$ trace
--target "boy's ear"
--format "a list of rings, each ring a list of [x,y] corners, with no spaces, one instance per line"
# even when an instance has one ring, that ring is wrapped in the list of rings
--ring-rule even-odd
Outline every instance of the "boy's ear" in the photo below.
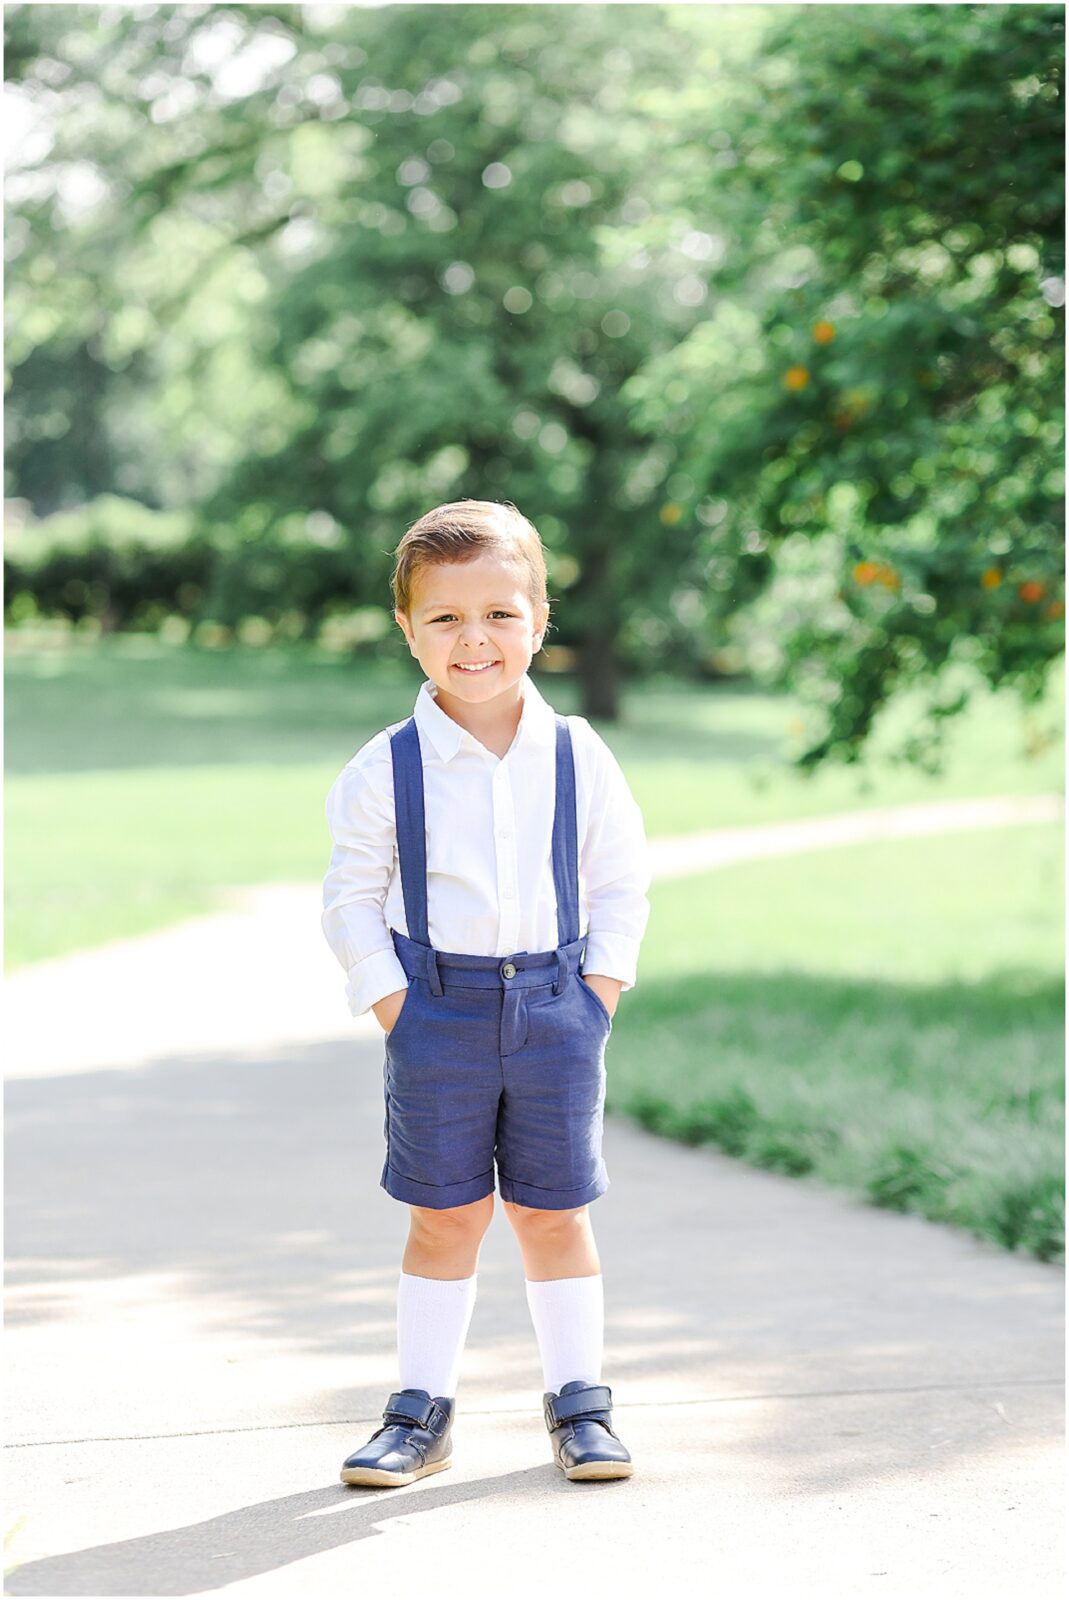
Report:
[[[395,621],[402,631],[411,648],[414,644],[414,639],[411,630],[408,618],[405,612],[399,609],[395,608],[393,613]]]

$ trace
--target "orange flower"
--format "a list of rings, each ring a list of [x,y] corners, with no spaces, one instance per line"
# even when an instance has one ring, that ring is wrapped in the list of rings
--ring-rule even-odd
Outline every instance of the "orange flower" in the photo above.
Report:
[[[815,341],[820,344],[828,344],[834,339],[836,331],[834,325],[825,320],[819,320],[813,325],[812,334]]]
[[[896,570],[888,563],[865,560],[856,564],[853,570],[855,581],[866,586],[875,582],[892,589],[900,587],[901,579]]]
[[[785,387],[793,391],[801,390],[808,385],[810,375],[808,369],[801,365],[794,365],[787,369],[783,379]]]
[[[1002,581],[1002,574],[999,568],[995,567],[991,567],[984,570],[980,577],[980,582],[985,588],[992,589],[998,587]]]
[[[675,525],[681,520],[682,514],[682,509],[677,503],[669,502],[662,506],[660,513],[660,518],[662,522],[668,525]]]
[[[1065,602],[1061,599],[1057,599],[1050,602],[1045,609],[1045,614],[1050,618],[1055,619],[1064,615],[1065,607]]]
[[[1046,585],[1038,580],[1028,580],[1018,585],[1018,594],[1021,599],[1030,603],[1038,602],[1046,592]]]

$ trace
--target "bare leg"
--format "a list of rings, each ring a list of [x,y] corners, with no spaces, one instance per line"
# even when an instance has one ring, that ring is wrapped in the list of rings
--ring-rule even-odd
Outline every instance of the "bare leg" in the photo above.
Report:
[[[481,1200],[462,1206],[444,1209],[410,1206],[410,1230],[402,1262],[402,1271],[413,1276],[440,1279],[466,1279],[476,1272],[480,1246],[493,1214],[494,1196],[488,1195]]]
[[[527,1279],[533,1282],[594,1275],[602,1272],[588,1206],[565,1210],[540,1210],[505,1201],[503,1205],[519,1243]]]

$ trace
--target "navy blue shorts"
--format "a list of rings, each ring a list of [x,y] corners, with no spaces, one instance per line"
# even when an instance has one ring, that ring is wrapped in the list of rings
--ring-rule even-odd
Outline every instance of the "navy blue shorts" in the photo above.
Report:
[[[601,1152],[606,1079],[604,1051],[613,1023],[604,1004],[578,973],[585,942],[582,938],[555,951],[496,957],[454,955],[431,950],[393,930],[394,946],[410,980],[400,1015],[385,1040],[386,1159],[380,1185],[399,1201],[439,1210],[471,1203],[495,1192],[495,1164],[502,1198],[531,1208],[564,1209],[582,1206],[605,1192],[610,1182]]]

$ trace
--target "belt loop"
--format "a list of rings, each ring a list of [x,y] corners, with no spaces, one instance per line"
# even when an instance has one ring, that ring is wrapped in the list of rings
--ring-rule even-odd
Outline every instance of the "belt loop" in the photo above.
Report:
[[[432,994],[440,996],[444,993],[437,962],[437,951],[431,947],[428,951],[427,968],[427,975]]]
[[[568,977],[568,961],[561,948],[557,948],[557,977],[553,987],[554,994],[559,996],[562,992]]]

